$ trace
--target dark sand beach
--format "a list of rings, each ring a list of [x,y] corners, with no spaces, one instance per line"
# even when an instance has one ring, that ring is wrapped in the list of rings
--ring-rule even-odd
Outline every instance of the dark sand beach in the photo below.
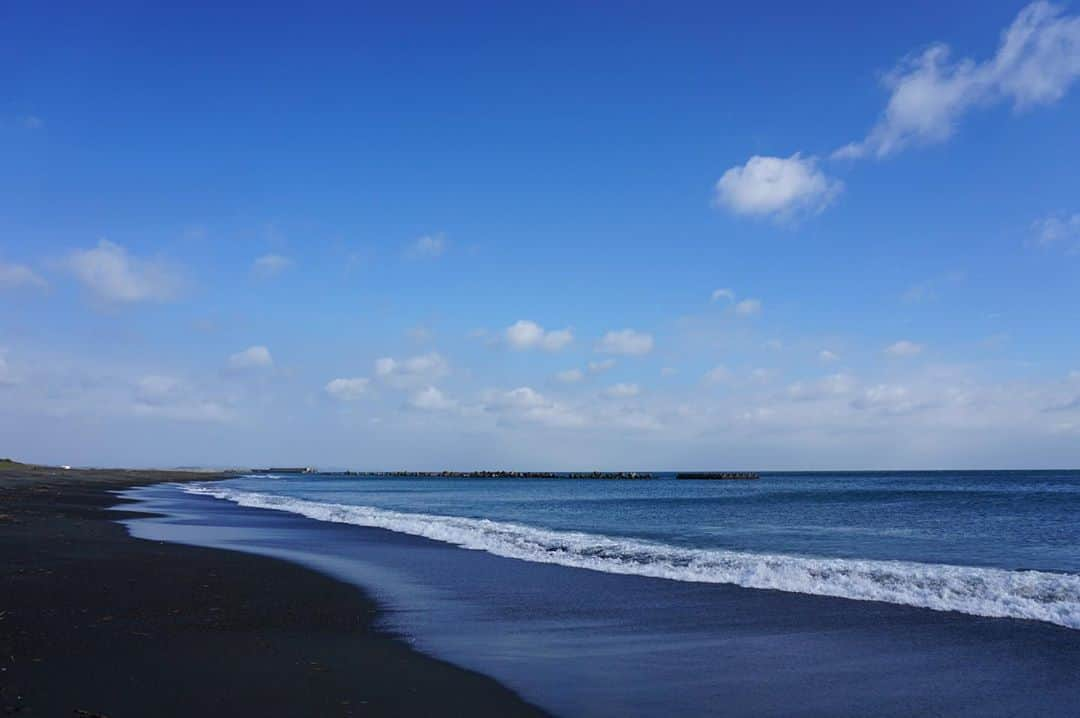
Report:
[[[0,711],[9,716],[174,716],[219,715],[296,716],[319,715],[538,715],[542,713],[493,680],[421,654],[400,639],[374,627],[379,607],[357,588],[288,562],[246,554],[134,539],[117,520],[125,514],[107,509],[121,502],[111,491],[161,481],[207,480],[206,474],[127,471],[67,471],[15,466],[0,471]]]

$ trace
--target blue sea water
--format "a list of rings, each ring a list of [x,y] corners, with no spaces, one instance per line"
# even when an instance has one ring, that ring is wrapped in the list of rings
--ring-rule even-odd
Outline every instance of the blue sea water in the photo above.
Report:
[[[366,588],[387,608],[386,625],[437,656],[493,676],[557,714],[601,716],[695,714],[754,715],[1072,715],[1080,689],[1080,471],[765,474],[757,481],[460,480],[331,475],[253,476],[203,484],[147,487],[128,494],[164,517],[128,521],[135,536],[244,550],[297,561]]]
[[[390,529],[518,559],[679,580],[720,583],[906,604],[983,615],[1038,619],[1080,629],[1080,472],[948,472],[767,474],[757,481],[521,479],[434,479],[331,475],[251,476],[193,489],[250,506],[291,511],[316,519]]]

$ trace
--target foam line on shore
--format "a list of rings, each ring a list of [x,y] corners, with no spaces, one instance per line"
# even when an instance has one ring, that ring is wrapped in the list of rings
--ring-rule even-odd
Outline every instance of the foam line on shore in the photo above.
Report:
[[[372,507],[320,502],[208,485],[187,485],[184,491],[230,501],[242,506],[285,511],[317,520],[385,529],[511,558],[608,572],[683,581],[724,584],[867,601],[877,601],[980,616],[1038,620],[1080,630],[1080,575],[1072,574],[880,560],[824,558],[677,547],[634,539],[577,532],[555,531],[520,524],[483,519],[400,512]]]

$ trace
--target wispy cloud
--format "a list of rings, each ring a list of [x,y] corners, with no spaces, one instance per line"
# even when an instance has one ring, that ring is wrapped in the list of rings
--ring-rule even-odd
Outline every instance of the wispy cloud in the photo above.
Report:
[[[737,303],[734,308],[735,314],[741,317],[752,317],[761,314],[762,308],[762,304],[760,300],[752,298],[748,298]]]
[[[608,331],[597,344],[596,350],[603,353],[626,355],[644,355],[652,351],[654,344],[653,338],[650,334],[636,331],[637,330],[629,329]]]
[[[1068,252],[1080,251],[1080,212],[1069,215],[1065,214],[1050,215],[1036,220],[1032,223],[1030,245],[1042,248],[1062,247]]]
[[[951,285],[962,283],[966,278],[966,273],[961,271],[953,271],[912,285],[905,290],[901,296],[902,301],[906,303],[918,303],[936,299],[941,292]]]
[[[264,279],[273,278],[293,266],[294,262],[290,258],[276,254],[269,254],[258,257],[254,260],[252,269],[256,276]]]
[[[637,396],[641,391],[639,385],[634,383],[617,383],[606,388],[603,393],[607,398],[629,398]]]
[[[704,373],[703,380],[707,385],[714,385],[726,382],[731,379],[731,371],[726,367],[722,365],[718,365]]]
[[[146,375],[137,380],[134,386],[134,399],[130,410],[137,416],[152,417],[185,422],[200,422],[221,423],[233,420],[233,411],[223,402],[201,396],[197,390],[184,381],[175,377],[163,375]]]
[[[556,379],[563,383],[576,383],[582,381],[584,378],[584,373],[581,369],[575,368],[566,370],[556,373]]]
[[[1065,14],[1062,7],[1039,1],[1026,6],[1002,35],[998,50],[992,58],[979,62],[968,58],[953,60],[948,45],[937,44],[900,62],[884,79],[890,98],[878,122],[865,138],[842,147],[833,154],[835,158],[886,157],[913,145],[941,142],[953,135],[961,118],[973,110],[1007,102],[1017,111],[1054,103],[1064,96],[1080,73],[1080,17]]]
[[[857,388],[857,380],[849,374],[843,373],[836,373],[814,381],[806,382],[796,382],[788,386],[787,394],[793,401],[813,401],[850,395]]]
[[[231,355],[228,360],[228,368],[235,371],[245,371],[271,368],[274,364],[272,356],[267,347],[260,345],[256,345]]]
[[[433,259],[442,256],[446,251],[448,247],[448,242],[442,233],[435,234],[423,235],[415,240],[407,247],[406,255],[413,259]]]
[[[0,386],[10,386],[18,383],[18,379],[8,363],[6,356],[6,351],[0,347]]]
[[[924,348],[922,344],[917,343],[907,340],[900,340],[888,346],[882,351],[889,356],[900,358],[912,357],[922,353]]]
[[[77,250],[69,254],[63,263],[72,275],[99,299],[117,303],[135,303],[145,301],[165,301],[175,297],[181,284],[174,270],[161,262],[141,259],[132,256],[120,245],[101,239],[93,249]]]
[[[615,367],[617,363],[617,359],[612,358],[602,360],[590,361],[587,366],[590,374],[597,374],[605,372]]]
[[[37,289],[42,289],[47,286],[47,282],[30,268],[24,265],[12,263],[7,263],[0,261],[0,290]]]

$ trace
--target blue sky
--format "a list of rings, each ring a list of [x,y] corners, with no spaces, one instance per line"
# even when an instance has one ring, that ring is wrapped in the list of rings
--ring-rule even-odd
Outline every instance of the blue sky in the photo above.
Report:
[[[151,465],[300,463],[361,468],[831,468],[1080,466],[1080,111],[1080,19],[1074,6],[1042,3],[908,3],[890,7],[836,2],[733,8],[714,3],[400,5],[394,9],[320,4],[266,9],[168,8],[106,3],[93,9],[12,2],[0,14],[4,76],[0,97],[0,453],[54,463]]]

